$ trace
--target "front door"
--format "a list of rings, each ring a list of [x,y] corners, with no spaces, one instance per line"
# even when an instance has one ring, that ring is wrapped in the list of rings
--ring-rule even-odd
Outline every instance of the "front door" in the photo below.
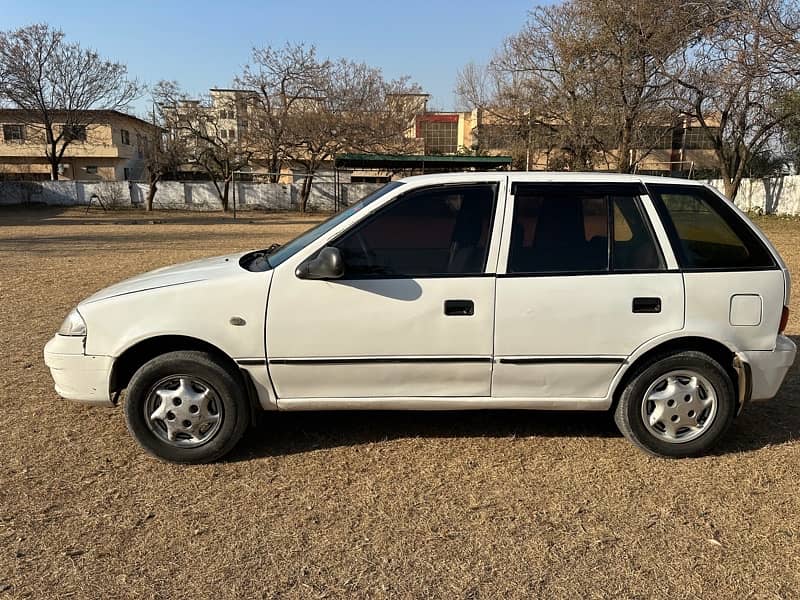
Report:
[[[319,281],[296,278],[295,267],[315,253],[303,251],[276,269],[267,306],[266,344],[270,373],[279,399],[380,399],[419,397],[485,397],[490,395],[495,291],[494,270],[499,244],[498,198],[503,198],[503,178],[493,182],[416,188],[402,194],[325,244],[339,248],[345,260],[345,276],[337,280]]]
[[[498,278],[495,343],[496,365],[493,373],[493,397],[552,399],[556,408],[560,399],[583,399],[587,409],[607,396],[610,382],[626,358],[641,344],[661,334],[681,329],[684,321],[684,291],[681,273],[667,272],[665,261],[650,224],[644,189],[638,184],[569,183],[545,184],[518,182],[512,188],[513,200],[508,207]]]

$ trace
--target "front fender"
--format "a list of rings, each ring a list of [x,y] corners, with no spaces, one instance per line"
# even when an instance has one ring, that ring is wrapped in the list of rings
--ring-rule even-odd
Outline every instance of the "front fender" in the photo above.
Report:
[[[146,339],[167,335],[178,335],[200,339],[219,348],[232,358],[265,358],[264,333],[266,298],[272,275],[271,271],[256,273],[243,270],[224,277],[143,291],[80,304],[79,309],[87,324],[86,354],[118,357],[127,349]]]

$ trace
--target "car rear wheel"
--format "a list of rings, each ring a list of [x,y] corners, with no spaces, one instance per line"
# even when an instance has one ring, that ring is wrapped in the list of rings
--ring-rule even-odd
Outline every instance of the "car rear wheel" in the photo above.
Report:
[[[685,351],[678,354],[663,356],[640,368],[624,389],[615,410],[615,422],[623,435],[646,452],[663,457],[683,457],[703,453],[712,447],[731,425],[737,409],[734,386],[729,376],[718,362],[702,352]]]
[[[249,423],[249,408],[244,391],[237,375],[221,364],[210,354],[193,351],[178,351],[164,354],[145,363],[134,375],[128,387],[125,404],[126,421],[130,432],[146,451],[165,461],[181,463],[203,463],[217,460],[229,452],[241,438]]]

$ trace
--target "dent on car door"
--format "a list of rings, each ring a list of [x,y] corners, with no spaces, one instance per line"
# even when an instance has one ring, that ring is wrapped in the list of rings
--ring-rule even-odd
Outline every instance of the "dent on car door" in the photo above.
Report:
[[[661,334],[681,329],[684,316],[683,282],[680,273],[666,272],[664,260],[640,197],[645,191],[637,184],[517,184],[513,188],[513,201],[506,211],[506,221],[509,225],[503,254],[507,257],[505,272],[498,274],[495,343],[496,364],[493,375],[492,395],[496,397],[520,397],[550,399],[586,399],[588,408],[594,400],[599,404],[607,395],[610,382],[625,359],[641,344]]]
[[[267,344],[270,372],[280,399],[340,398],[471,397],[489,395],[491,373],[494,279],[485,275],[493,244],[492,230],[497,209],[499,182],[441,186],[412,190],[395,199],[342,234],[325,242],[339,249],[346,265],[343,278],[323,282],[296,278],[292,261],[276,269],[267,314]]]

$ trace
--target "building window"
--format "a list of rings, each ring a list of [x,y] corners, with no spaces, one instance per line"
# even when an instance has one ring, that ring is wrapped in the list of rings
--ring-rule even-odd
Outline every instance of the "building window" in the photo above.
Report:
[[[390,176],[351,176],[351,183],[388,183],[390,180]]]
[[[125,181],[129,181],[131,178],[131,169],[128,167],[124,167],[124,173],[123,173]]]
[[[674,131],[672,128],[659,126],[643,126],[640,136],[642,136],[641,143],[641,148],[646,150],[651,149],[657,149],[668,150],[673,148],[674,142]]]
[[[63,132],[64,138],[68,141],[76,141],[85,142],[87,137],[85,125],[65,124],[63,127]]]
[[[86,172],[87,174],[96,175],[98,172],[98,167],[96,166],[87,166],[86,168]]]
[[[221,129],[220,132],[220,137],[223,139],[227,139],[228,135],[228,130],[224,129]]]
[[[687,150],[702,149],[713,149],[714,145],[713,142],[705,132],[702,127],[691,127],[684,130],[683,148]],[[716,133],[714,128],[710,128],[712,133]]]
[[[499,124],[480,125],[474,134],[477,139],[480,146],[485,149],[502,150],[506,151],[511,148],[522,139],[524,141],[524,134],[521,135],[519,129],[511,125]]]
[[[143,135],[136,133],[136,143],[137,155],[139,159],[143,158],[144,153],[145,139]]]
[[[425,150],[425,154],[449,154],[457,152],[458,146],[458,121],[449,122],[435,121],[421,121],[420,126],[421,136],[424,140]]]
[[[25,139],[25,130],[23,125],[15,124],[5,124],[3,128],[4,139],[6,143],[22,143]]]
[[[125,129],[121,129],[120,131],[121,137],[121,143],[124,145],[130,145],[130,133],[129,131]]]

